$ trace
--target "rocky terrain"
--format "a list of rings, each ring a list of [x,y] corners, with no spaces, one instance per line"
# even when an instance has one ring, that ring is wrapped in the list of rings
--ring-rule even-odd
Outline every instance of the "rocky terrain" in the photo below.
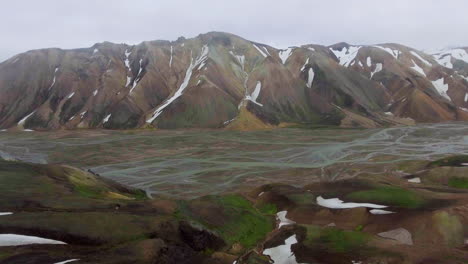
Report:
[[[429,122],[468,121],[468,48],[461,48],[430,52],[424,52],[397,44],[383,44],[371,46],[359,46],[342,43],[330,46],[306,45],[282,50],[226,33],[210,32],[191,39],[180,38],[176,41],[148,41],[137,45],[115,44],[106,42],[97,44],[90,48],[72,50],[50,49],[36,50],[17,55],[0,64],[0,129],[43,130],[89,128],[123,129],[138,128],[221,128],[246,130],[299,125],[304,126],[327,125],[346,127],[372,127]]]
[[[278,184],[266,185],[239,193],[206,196],[190,200],[177,200],[156,196],[151,199],[142,191],[128,188],[103,178],[91,171],[86,171],[64,165],[42,165],[13,161],[0,161],[0,259],[0,263],[187,263],[238,263],[396,263],[465,263],[468,259],[468,166],[468,156],[453,156],[430,162],[418,161],[401,163],[401,175],[379,174],[364,174],[352,179],[316,183],[301,187]]]

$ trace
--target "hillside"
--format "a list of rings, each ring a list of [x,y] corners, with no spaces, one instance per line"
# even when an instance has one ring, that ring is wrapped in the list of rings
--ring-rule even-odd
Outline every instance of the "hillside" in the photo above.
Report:
[[[212,32],[190,39],[180,38],[176,41],[148,41],[134,46],[104,42],[89,48],[71,50],[51,49],[36,50],[17,55],[0,64],[0,129],[46,130],[88,128],[123,129],[155,127],[163,129],[184,128],[229,128],[254,129],[296,124],[329,125],[345,127],[372,127],[427,122],[468,121],[468,48],[463,48],[434,52],[430,54],[397,44],[386,44],[371,46],[355,46],[343,43],[330,46],[308,45],[281,50],[227,33]]]

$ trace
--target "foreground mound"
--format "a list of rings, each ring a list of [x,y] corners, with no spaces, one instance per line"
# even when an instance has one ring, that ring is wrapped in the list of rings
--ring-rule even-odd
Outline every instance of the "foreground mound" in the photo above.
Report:
[[[358,178],[330,183],[318,183],[299,188],[285,185],[265,185],[243,195],[206,196],[192,200],[174,200],[162,197],[147,198],[144,192],[122,186],[92,173],[68,166],[54,165],[38,165],[19,162],[0,161],[0,259],[0,263],[61,263],[65,261],[81,263],[227,263],[390,263],[465,263],[468,259],[468,249],[465,241],[468,236],[468,192],[462,186],[450,184],[451,174],[463,179],[468,169],[458,163],[442,162],[430,164],[416,174],[399,178],[384,175]],[[444,170],[445,174],[438,174],[438,170]]]

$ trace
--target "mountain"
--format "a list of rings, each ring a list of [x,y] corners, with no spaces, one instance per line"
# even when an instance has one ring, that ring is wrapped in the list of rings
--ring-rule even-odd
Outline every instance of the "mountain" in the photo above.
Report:
[[[180,38],[176,41],[149,41],[133,46],[106,42],[96,44],[90,48],[70,50],[52,49],[36,50],[17,55],[0,64],[0,129],[44,130],[90,128],[123,129],[152,127],[165,129],[182,128],[200,128],[257,129],[293,125],[332,125],[346,127],[375,127],[423,122],[468,121],[468,47],[427,53],[397,44],[384,44],[372,46],[358,46],[341,43],[330,46],[308,45],[281,50],[227,33],[211,32],[191,39]]]

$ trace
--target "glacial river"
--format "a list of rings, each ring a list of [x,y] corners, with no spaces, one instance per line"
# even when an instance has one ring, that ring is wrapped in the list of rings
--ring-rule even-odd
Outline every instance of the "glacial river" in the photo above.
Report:
[[[359,175],[361,173],[390,173],[398,170],[398,164],[414,160],[430,160],[450,154],[468,154],[468,124],[458,123],[449,124],[433,124],[405,127],[365,130],[335,129],[279,129],[266,131],[246,132],[218,131],[210,130],[199,131],[108,131],[104,130],[43,132],[0,132],[0,156],[7,159],[16,159],[39,163],[63,163],[94,171],[124,184],[144,189],[151,193],[186,198],[207,194],[213,194],[251,188],[258,185],[274,182],[301,185],[320,180],[331,180]]]

